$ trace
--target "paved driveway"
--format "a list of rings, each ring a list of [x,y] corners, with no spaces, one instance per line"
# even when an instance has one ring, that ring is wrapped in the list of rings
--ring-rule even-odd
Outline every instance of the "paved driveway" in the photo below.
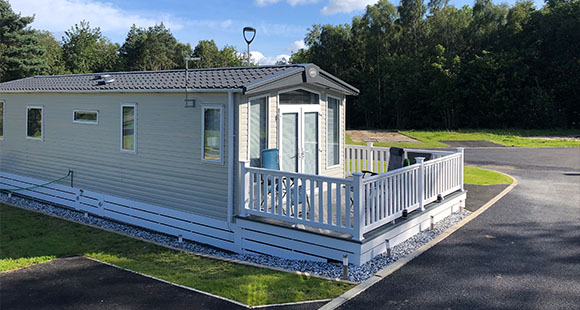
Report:
[[[580,309],[580,149],[533,149],[491,148],[487,149],[466,149],[466,159],[468,163],[486,166],[505,172],[517,178],[521,184],[480,216],[404,267],[342,306],[343,309],[562,309]]]
[[[122,309],[157,309],[161,310],[176,309],[247,309],[240,305],[156,280],[80,257],[56,259],[52,261],[11,272],[0,274],[1,287],[0,292],[0,310],[9,309],[13,310],[22,309],[48,310],[59,309],[65,310]]]

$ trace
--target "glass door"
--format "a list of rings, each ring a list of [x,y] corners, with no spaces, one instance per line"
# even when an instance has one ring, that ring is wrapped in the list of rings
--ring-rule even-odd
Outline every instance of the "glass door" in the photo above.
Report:
[[[305,105],[289,105],[281,107],[281,141],[280,146],[281,150],[281,169],[287,171],[311,174],[318,174],[319,158],[319,106]]]

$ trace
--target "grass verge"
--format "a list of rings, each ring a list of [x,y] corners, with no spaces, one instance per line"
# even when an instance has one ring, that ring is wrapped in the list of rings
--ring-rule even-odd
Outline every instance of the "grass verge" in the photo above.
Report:
[[[484,140],[506,146],[525,147],[580,147],[580,141],[576,139],[547,139],[538,137],[559,137],[580,136],[580,130],[525,130],[514,129],[510,130],[471,130],[449,131],[419,131],[411,130],[398,132],[421,142],[409,142],[375,143],[374,146],[387,147],[392,146],[406,148],[436,148],[447,147],[447,145],[439,141],[455,141]],[[360,142],[354,142],[347,134],[346,139],[346,144],[354,144],[363,145],[366,143]]]
[[[132,270],[238,301],[252,306],[257,305],[332,298],[336,297],[353,287],[348,284],[232,263],[200,257],[166,248],[117,234],[62,220],[33,212],[23,210],[0,203],[0,272],[6,271],[52,260],[54,258],[80,254]]]
[[[512,183],[512,179],[506,175],[501,173],[496,172],[491,170],[479,168],[471,166],[464,166],[464,183],[474,185],[489,185],[510,184]]]

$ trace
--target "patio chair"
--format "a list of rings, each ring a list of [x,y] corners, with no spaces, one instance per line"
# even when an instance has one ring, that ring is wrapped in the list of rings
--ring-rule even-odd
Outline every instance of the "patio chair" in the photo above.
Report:
[[[274,170],[280,170],[279,159],[279,150],[276,148],[269,149],[265,149],[261,151],[261,164],[262,168]],[[271,184],[270,180],[268,180],[267,192],[265,196],[272,194],[273,190],[278,190],[278,188],[280,181],[279,179],[274,179],[274,184]],[[292,204],[294,204],[294,191],[296,187],[294,178],[292,179],[291,190],[291,196]],[[286,193],[285,183],[283,180],[281,181],[283,188],[283,197],[285,197]],[[302,196],[298,194],[298,204],[302,204]],[[310,206],[309,199],[306,193],[306,201],[309,208]],[[299,192],[303,189],[301,184],[298,188]],[[264,201],[263,199],[260,205],[263,205]]]
[[[274,148],[270,148],[272,149],[265,149],[261,151],[261,167],[267,169],[276,170],[280,170],[279,161],[279,153],[278,149]]]
[[[391,147],[389,150],[389,156],[388,167],[387,171],[390,171],[404,167],[403,166],[403,161],[405,152],[404,149],[399,148],[395,147]]]

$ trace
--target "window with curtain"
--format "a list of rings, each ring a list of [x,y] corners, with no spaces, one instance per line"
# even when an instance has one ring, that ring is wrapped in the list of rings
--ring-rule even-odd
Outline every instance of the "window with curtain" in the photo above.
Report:
[[[222,107],[203,107],[203,140],[202,159],[211,161],[222,162],[223,153],[223,144],[222,146],[223,138],[223,122]]]
[[[73,113],[73,123],[92,124],[98,124],[98,111],[94,110],[74,110]]]
[[[327,108],[327,166],[332,166],[339,165],[340,148],[340,144],[339,127],[340,122],[339,105],[340,101],[334,98],[328,97]]]
[[[136,152],[136,105],[132,104],[128,105],[123,105],[122,108],[121,141],[121,148],[123,151],[127,151]]]
[[[261,151],[267,148],[268,129],[267,126],[267,107],[268,97],[262,97],[264,98],[255,99],[250,101],[250,124],[249,128],[250,158],[250,165],[253,167],[261,167]]]
[[[43,111],[42,107],[27,107],[27,137],[35,139],[43,139]]]

